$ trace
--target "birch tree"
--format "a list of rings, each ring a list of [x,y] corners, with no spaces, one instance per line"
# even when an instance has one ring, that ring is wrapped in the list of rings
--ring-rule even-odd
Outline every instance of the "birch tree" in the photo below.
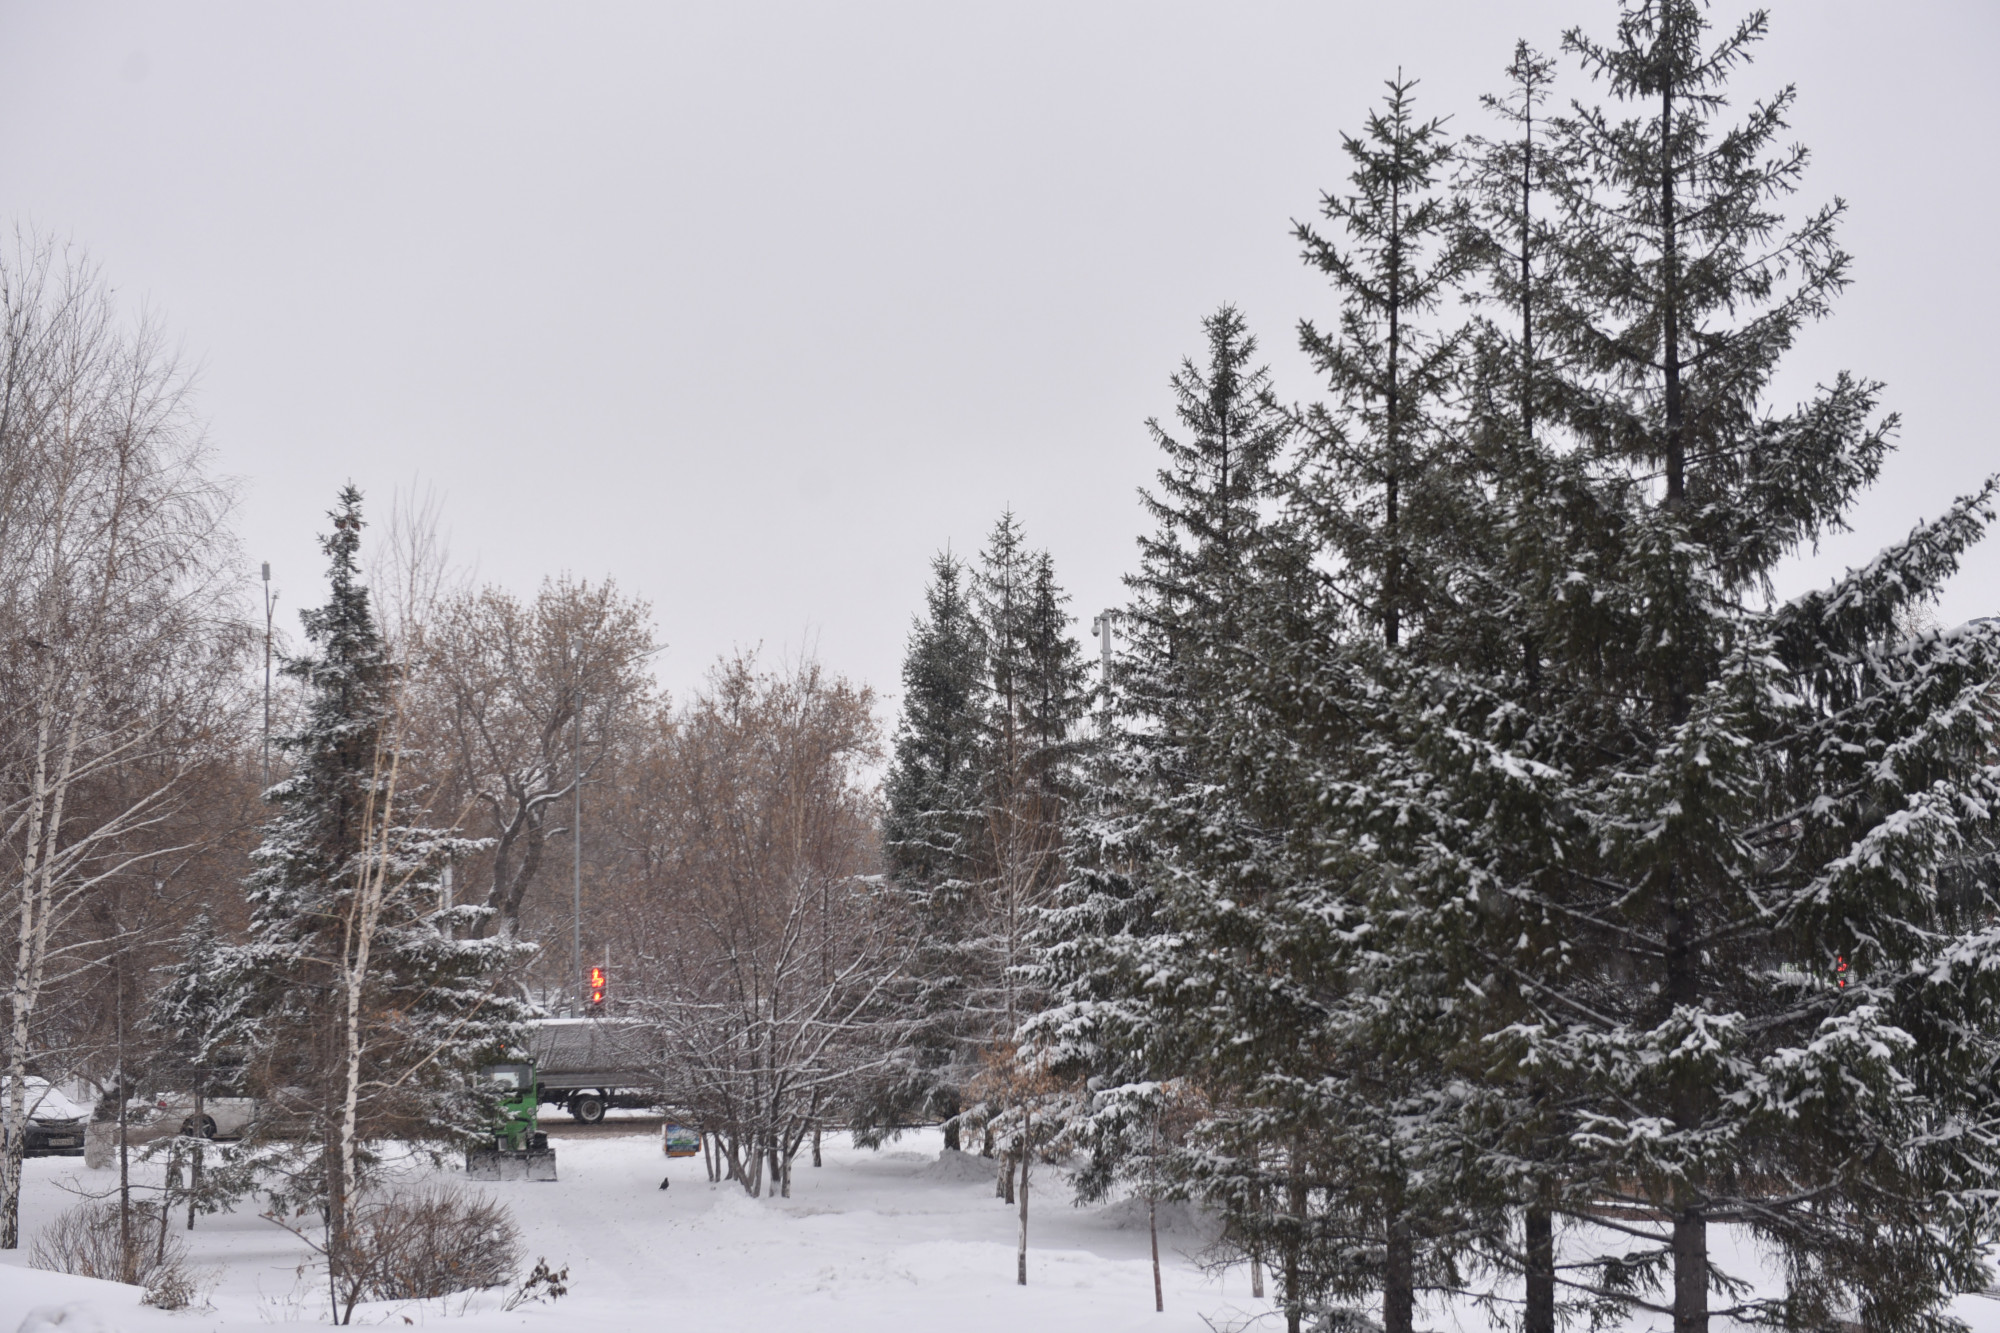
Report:
[[[208,475],[202,437],[188,410],[187,383],[155,326],[122,322],[96,269],[70,251],[22,240],[0,268],[0,835],[12,944],[7,961],[6,1095],[0,1114],[0,1248],[16,1247],[25,1077],[37,1057],[36,1012],[43,997],[105,944],[65,940],[64,930],[99,887],[141,860],[171,851],[169,824],[188,777],[229,739],[234,670],[246,641],[234,614],[228,488]]]

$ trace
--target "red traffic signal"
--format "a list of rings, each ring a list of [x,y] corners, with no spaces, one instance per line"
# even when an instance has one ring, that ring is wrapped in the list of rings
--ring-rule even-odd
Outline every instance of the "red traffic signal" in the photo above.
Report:
[[[589,971],[588,1005],[595,1010],[603,1007],[607,991],[607,970],[601,966],[592,966]]]

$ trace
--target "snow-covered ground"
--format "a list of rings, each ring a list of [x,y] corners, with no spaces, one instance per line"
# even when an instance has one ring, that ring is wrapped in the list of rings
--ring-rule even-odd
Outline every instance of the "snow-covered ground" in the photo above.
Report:
[[[1154,1313],[1144,1207],[1135,1201],[1077,1210],[1054,1170],[1041,1171],[1031,1197],[1029,1286],[1015,1285],[1015,1211],[993,1196],[991,1162],[941,1152],[939,1137],[915,1133],[876,1153],[829,1140],[825,1168],[798,1167],[791,1200],[747,1198],[737,1186],[709,1186],[699,1158],[664,1161],[654,1133],[557,1139],[560,1181],[480,1186],[512,1203],[527,1257],[570,1269],[570,1294],[560,1301],[503,1312],[498,1293],[361,1308],[356,1322],[435,1326],[470,1333],[509,1329],[579,1332],[803,1329],[811,1333],[910,1333],[947,1326],[955,1333],[1273,1332],[1283,1327],[1250,1293],[1247,1269],[1205,1272],[1198,1259],[1209,1233],[1182,1208],[1161,1208],[1165,1314]],[[228,1330],[325,1319],[323,1288],[312,1276],[305,1247],[245,1203],[236,1213],[201,1219],[189,1237],[195,1265],[216,1272],[208,1309],[172,1314],[141,1307],[134,1288],[30,1270],[24,1250],[0,1254],[0,1333],[14,1333],[37,1307],[86,1306],[57,1327],[66,1333]],[[23,1201],[25,1238],[73,1201],[65,1186],[99,1192],[115,1185],[113,1174],[60,1158],[30,1160]],[[1420,1327],[1489,1333],[1485,1314],[1463,1308],[1427,1310]],[[1982,1333],[2000,1333],[2000,1302],[1968,1296],[1956,1311]]]
[[[478,1186],[511,1202],[530,1264],[539,1256],[570,1270],[570,1294],[558,1302],[502,1313],[497,1294],[412,1305],[363,1307],[356,1321],[441,1325],[471,1333],[492,1329],[638,1330],[808,1328],[814,1333],[913,1333],[948,1320],[955,1333],[1114,1333],[1122,1329],[1205,1331],[1201,1315],[1234,1321],[1267,1307],[1250,1299],[1247,1269],[1209,1277],[1191,1257],[1208,1239],[1182,1209],[1161,1208],[1166,1316],[1154,1314],[1143,1205],[1075,1210],[1056,1170],[1040,1171],[1031,1192],[1029,1286],[1015,1285],[1016,1211],[993,1197],[993,1163],[942,1152],[937,1133],[916,1132],[878,1152],[853,1149],[842,1136],[827,1140],[825,1168],[796,1167],[792,1198],[751,1200],[736,1185],[709,1186],[699,1158],[664,1160],[655,1133],[556,1139],[560,1181]],[[195,1266],[220,1271],[206,1311],[167,1315],[138,1305],[134,1288],[29,1270],[24,1250],[0,1254],[0,1333],[14,1333],[31,1308],[86,1301],[106,1323],[133,1333],[154,1329],[234,1329],[324,1318],[323,1279],[313,1280],[305,1247],[244,1202],[234,1214],[200,1218],[188,1237]],[[116,1186],[112,1171],[86,1171],[79,1159],[30,1159],[23,1200],[24,1240],[73,1201],[64,1185],[99,1192]]]

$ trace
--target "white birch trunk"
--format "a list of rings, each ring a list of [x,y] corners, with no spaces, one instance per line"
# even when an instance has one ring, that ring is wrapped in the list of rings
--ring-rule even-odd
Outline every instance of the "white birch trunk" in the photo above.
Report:
[[[1017,1257],[1017,1285],[1027,1286],[1027,1247],[1029,1204],[1029,1183],[1032,1105],[1024,1105],[1023,1129],[1020,1150],[1019,1220],[1019,1239]]]
[[[48,772],[50,737],[54,722],[57,668],[51,660],[38,706],[36,756],[22,872],[17,885],[18,932],[7,1059],[8,1093],[1,1122],[7,1147],[0,1154],[0,1249],[18,1249],[21,1167],[25,1128],[26,1061],[33,1013],[45,982],[50,920],[54,904],[52,865],[67,789],[73,770],[79,729],[74,711],[69,718],[54,782]]]
[[[344,986],[342,1100],[338,1130],[340,1197],[331,1214],[339,1229],[333,1241],[341,1257],[347,1253],[356,1187],[356,1159],[359,1093],[361,1081],[363,994],[368,980],[372,949],[387,886],[390,829],[399,758],[396,727],[392,727],[388,748],[388,778],[378,809],[373,782],[381,773],[383,748],[379,743],[371,777],[371,792],[363,816],[362,863],[349,920],[349,948],[345,966]]]

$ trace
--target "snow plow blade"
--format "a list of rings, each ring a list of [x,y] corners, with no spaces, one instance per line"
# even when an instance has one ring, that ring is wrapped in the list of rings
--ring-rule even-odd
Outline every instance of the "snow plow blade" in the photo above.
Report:
[[[554,1149],[543,1148],[514,1150],[494,1149],[474,1149],[467,1152],[465,1172],[467,1179],[485,1181],[557,1181],[557,1175]]]

